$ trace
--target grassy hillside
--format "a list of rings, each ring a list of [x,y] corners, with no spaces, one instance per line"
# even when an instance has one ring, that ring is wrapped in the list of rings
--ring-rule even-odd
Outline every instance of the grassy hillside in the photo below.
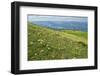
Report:
[[[45,60],[60,59],[70,59],[77,58],[75,59],[81,58],[85,58],[89,57],[87,55],[87,47],[88,49],[87,44],[88,46],[87,41],[87,32],[76,31],[68,30],[64,30],[58,31],[43,27],[39,26],[34,24],[34,25],[30,23],[28,23],[28,60]]]

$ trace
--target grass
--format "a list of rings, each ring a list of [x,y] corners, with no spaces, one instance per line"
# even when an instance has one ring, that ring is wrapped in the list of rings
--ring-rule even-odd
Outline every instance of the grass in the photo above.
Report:
[[[87,44],[88,46],[87,39],[88,39],[87,36],[87,32],[78,31],[68,30],[63,30],[59,31],[51,29],[44,27],[39,26],[34,24],[28,23],[28,60],[32,61],[33,60],[47,60],[62,59],[78,59],[87,58],[88,56],[88,51],[87,47],[88,49]]]

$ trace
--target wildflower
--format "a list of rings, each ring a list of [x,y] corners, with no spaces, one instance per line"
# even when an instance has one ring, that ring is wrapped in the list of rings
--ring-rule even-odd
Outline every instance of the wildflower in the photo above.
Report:
[[[42,42],[39,43],[42,44]]]
[[[34,54],[37,55],[37,53]]]
[[[43,50],[39,51],[41,52],[45,51]]]
[[[52,57],[54,58],[53,54]]]
[[[36,41],[43,42],[43,41],[44,40],[40,39]]]
[[[36,40],[39,41],[40,41],[40,39]]]
[[[49,46],[48,49],[50,49]]]
[[[40,34],[39,32],[38,35]]]
[[[30,42],[30,44],[33,44],[33,42]]]
[[[48,44],[45,46],[50,46]]]

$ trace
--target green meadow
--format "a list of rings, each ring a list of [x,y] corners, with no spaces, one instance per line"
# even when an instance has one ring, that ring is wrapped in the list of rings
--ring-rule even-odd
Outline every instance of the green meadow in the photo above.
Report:
[[[72,30],[56,30],[44,27],[30,23],[28,23],[28,59],[29,61],[38,60],[52,60],[57,59],[55,60],[60,59],[80,59],[87,58],[88,56],[88,49],[87,32],[78,31]]]

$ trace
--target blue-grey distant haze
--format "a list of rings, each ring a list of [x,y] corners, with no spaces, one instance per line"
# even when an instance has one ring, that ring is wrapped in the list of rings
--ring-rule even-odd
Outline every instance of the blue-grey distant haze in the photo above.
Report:
[[[87,31],[88,29],[88,18],[86,17],[82,17],[68,16],[49,16],[35,15],[28,15],[28,22],[32,22],[31,23],[46,27],[47,27],[55,29],[65,29],[74,30]]]

